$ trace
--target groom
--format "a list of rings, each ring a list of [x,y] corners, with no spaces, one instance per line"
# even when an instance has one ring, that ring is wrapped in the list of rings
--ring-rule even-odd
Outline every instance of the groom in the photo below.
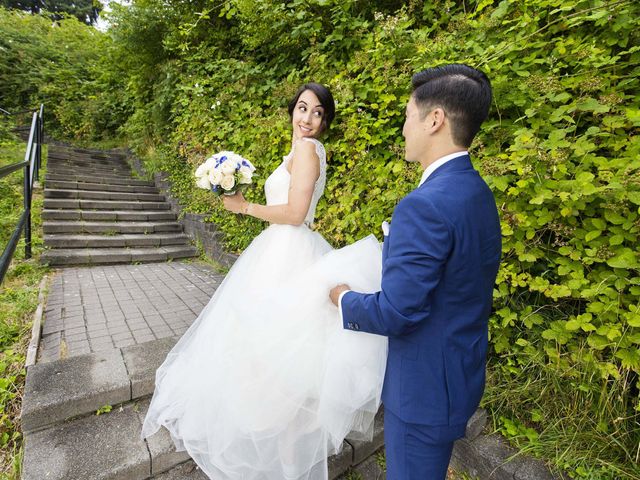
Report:
[[[372,295],[351,292],[346,284],[331,289],[331,300],[340,308],[345,329],[388,336],[390,342],[383,393],[387,474],[388,480],[439,480],[445,478],[454,441],[464,435],[467,421],[477,408],[484,389],[488,330],[487,326],[501,251],[500,223],[493,194],[472,165],[467,150],[487,115],[491,100],[491,86],[485,74],[466,65],[454,64],[423,70],[412,77],[413,91],[407,106],[403,131],[406,161],[419,162],[424,171],[419,186],[400,201],[393,214],[390,230],[383,241],[382,290]]]

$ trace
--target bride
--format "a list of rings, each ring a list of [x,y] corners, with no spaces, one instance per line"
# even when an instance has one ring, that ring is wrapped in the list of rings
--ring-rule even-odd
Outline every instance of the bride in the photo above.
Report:
[[[142,437],[149,437],[163,425],[170,433],[177,448],[186,451],[210,478],[218,480],[327,480],[327,457],[339,451],[345,436],[367,440],[372,437],[373,419],[379,407],[387,353],[387,338],[344,330],[337,311],[326,294],[335,284],[346,283],[361,292],[374,292],[380,289],[381,255],[379,244],[373,235],[342,249],[334,251],[321,235],[310,229],[318,200],[324,192],[326,176],[326,152],[317,138],[328,129],[336,111],[330,90],[315,82],[301,85],[288,107],[292,125],[292,149],[265,182],[266,206],[247,202],[241,194],[223,197],[225,208],[232,212],[250,215],[270,223],[238,259],[206,307],[170,353],[156,374],[156,388],[142,428]]]

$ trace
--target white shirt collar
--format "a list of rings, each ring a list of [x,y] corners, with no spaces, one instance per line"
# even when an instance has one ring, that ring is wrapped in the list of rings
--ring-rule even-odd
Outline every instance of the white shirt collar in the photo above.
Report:
[[[441,166],[449,161],[462,156],[468,155],[468,151],[460,151],[445,156],[440,158],[429,165],[424,171],[422,177],[420,181],[419,186],[421,186],[434,171]]]

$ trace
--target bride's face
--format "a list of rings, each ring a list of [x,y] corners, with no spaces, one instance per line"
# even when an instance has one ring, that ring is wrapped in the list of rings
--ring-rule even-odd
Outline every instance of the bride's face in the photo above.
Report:
[[[293,139],[299,139],[305,137],[310,137],[315,138],[319,136],[323,129],[323,125],[324,109],[314,92],[310,90],[305,90],[299,97],[292,114]]]

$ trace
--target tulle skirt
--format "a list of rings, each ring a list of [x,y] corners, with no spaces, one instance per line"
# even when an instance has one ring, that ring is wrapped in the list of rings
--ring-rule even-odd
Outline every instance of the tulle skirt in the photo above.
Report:
[[[374,419],[379,406],[387,355],[387,341],[385,337],[343,329],[338,310],[328,299],[329,289],[340,283],[348,283],[355,291],[370,292],[379,291],[381,276],[381,248],[375,237],[371,236],[336,251],[318,234],[303,226],[272,225],[260,234],[239,258],[199,317],[172,350],[156,374],[156,387],[143,427],[142,436],[147,438],[163,426],[168,429],[178,449],[186,451],[210,478],[218,480],[325,480],[327,476],[327,456],[338,452],[345,437],[371,439]]]

